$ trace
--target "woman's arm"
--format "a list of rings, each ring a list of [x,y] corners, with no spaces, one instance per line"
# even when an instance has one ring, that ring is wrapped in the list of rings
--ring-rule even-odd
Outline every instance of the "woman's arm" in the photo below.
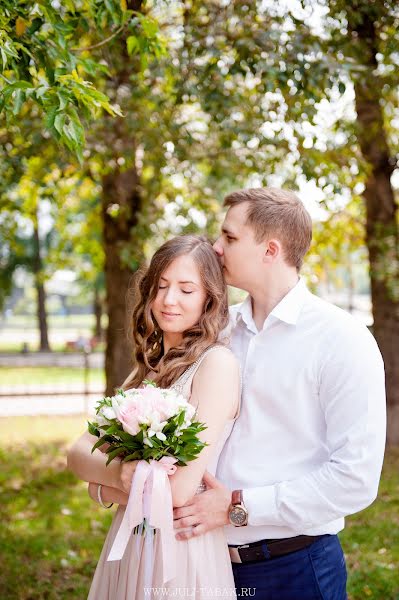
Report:
[[[240,393],[240,384],[239,365],[233,354],[228,349],[221,347],[220,349],[214,350],[205,357],[193,379],[191,402],[197,408],[197,420],[206,423],[207,429],[198,436],[209,444],[200,453],[197,459],[190,462],[184,467],[179,467],[174,475],[170,476],[170,480],[174,507],[180,507],[193,497],[215,450],[215,446],[220,438],[227,420],[234,418],[238,409]]]
[[[101,497],[104,504],[112,503],[122,505],[126,505],[128,501],[128,494],[125,493],[115,488],[109,487],[111,486],[102,485],[101,490]],[[99,503],[98,496],[98,490],[99,484],[90,482],[88,486],[88,491],[89,495],[95,502]]]
[[[98,438],[86,431],[72,446],[69,450],[67,456],[67,466],[77,477],[85,481],[99,483],[128,493],[130,489],[132,478],[138,461],[132,461],[125,463],[121,463],[119,459],[115,459],[106,467],[107,455],[100,449],[96,449],[92,454],[91,451]],[[107,446],[100,447],[104,450]]]
[[[207,429],[198,436],[209,444],[201,452],[197,459],[178,469],[170,479],[174,507],[182,506],[194,495],[212,456],[216,444],[222,433],[227,420],[234,417],[237,411],[240,393],[239,363],[228,349],[222,347],[211,352],[205,357],[193,379],[191,402],[197,408],[197,419],[207,425]],[[110,488],[115,488],[115,493],[102,487],[104,502],[127,503],[116,498],[117,490],[129,493],[132,479],[137,462],[121,463],[117,458],[106,467],[107,455],[98,449],[91,453],[92,446],[98,439],[86,431],[73,445],[68,453],[67,460],[68,468],[78,477],[88,482],[99,483]]]

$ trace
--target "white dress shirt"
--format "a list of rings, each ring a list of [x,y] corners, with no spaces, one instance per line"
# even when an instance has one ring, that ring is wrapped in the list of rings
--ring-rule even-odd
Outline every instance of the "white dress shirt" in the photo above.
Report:
[[[226,526],[226,533],[229,544],[243,544],[264,539],[285,538],[302,534],[313,535],[338,533],[344,526],[344,517],[368,506],[376,497],[382,464],[385,441],[385,383],[383,361],[375,340],[366,327],[344,311],[311,294],[301,279],[266,318],[262,331],[258,331],[253,320],[250,296],[242,304],[231,307],[231,322],[230,347],[241,363],[243,384],[241,412],[218,462],[217,477],[232,490],[243,489],[243,498],[249,513],[249,524],[243,527]]]

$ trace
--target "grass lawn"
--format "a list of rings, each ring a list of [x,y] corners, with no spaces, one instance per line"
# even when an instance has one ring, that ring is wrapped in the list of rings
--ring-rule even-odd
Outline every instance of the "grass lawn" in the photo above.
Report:
[[[0,386],[8,386],[25,384],[28,385],[46,385],[53,384],[59,386],[63,385],[67,389],[68,384],[82,384],[83,390],[84,378],[84,369],[75,367],[2,367],[0,370]],[[105,373],[103,369],[90,368],[89,373],[89,384],[101,385],[105,384]]]
[[[65,469],[65,456],[67,445],[85,429],[85,417],[20,417],[0,419],[0,438],[2,442],[0,453],[0,517],[2,525],[0,529],[0,597],[9,600],[83,600],[86,596],[99,554],[114,510],[106,511],[88,500],[85,484],[78,481]],[[346,529],[341,538],[349,568],[349,588],[350,600],[399,600],[399,451],[392,451],[387,455],[379,497],[372,507],[348,520]]]

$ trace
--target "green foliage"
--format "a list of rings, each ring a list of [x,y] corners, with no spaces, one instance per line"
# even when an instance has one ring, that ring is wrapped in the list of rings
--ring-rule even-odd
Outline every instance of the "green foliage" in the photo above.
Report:
[[[87,484],[76,480],[66,468],[65,460],[68,444],[84,430],[84,424],[80,417],[48,418],[20,418],[5,426],[6,418],[0,423],[2,444],[0,451],[1,474],[0,479],[1,502],[0,513],[3,525],[0,535],[1,558],[3,567],[0,576],[1,596],[10,600],[36,600],[47,598],[53,600],[86,598],[99,554],[112,518],[111,514],[92,502],[87,493]]]
[[[0,574],[0,588],[6,600],[65,600],[79,600],[86,597],[99,555],[113,516],[113,510],[106,511],[89,499],[86,483],[80,482],[66,470],[65,459],[67,448],[85,429],[82,417],[64,417],[23,417],[0,420],[0,437],[2,444],[0,455],[0,490],[1,494],[0,515],[3,525],[0,531],[0,551],[2,562]],[[350,600],[398,600],[399,578],[396,566],[399,560],[399,544],[397,523],[399,479],[398,470],[399,453],[392,450],[386,456],[378,499],[371,507],[347,519],[345,529],[340,535],[348,566],[348,591]]]
[[[96,88],[92,81],[87,80],[84,76],[96,77],[99,73],[108,73],[106,66],[91,58],[90,51],[109,43],[121,34],[132,33],[128,39],[137,39],[137,51],[142,57],[143,65],[148,64],[148,55],[161,56],[163,49],[156,24],[153,20],[127,9],[126,3],[113,0],[85,0],[79,4],[71,0],[61,3],[54,3],[49,0],[40,0],[34,3],[4,0],[0,17],[0,110],[5,112],[9,124],[18,119],[25,104],[33,103],[41,109],[45,125],[55,139],[63,144],[82,161],[85,137],[82,119],[98,118],[102,110],[113,116],[122,115],[119,105],[110,102],[108,96]],[[99,31],[109,35],[100,40],[94,39]],[[134,49],[130,41],[130,53]]]
[[[104,254],[101,241],[104,213],[130,228],[129,241],[117,245],[123,263],[134,271],[156,246],[175,233],[202,232],[217,235],[221,198],[235,187],[277,184],[294,188],[306,179],[314,181],[324,194],[325,222],[317,227],[308,269],[315,267],[317,278],[355,252],[365,261],[365,214],[362,195],[370,169],[360,153],[353,89],[361,81],[379,87],[392,158],[399,152],[397,117],[398,52],[397,7],[392,1],[381,3],[357,2],[355,7],[338,0],[306,0],[282,11],[277,0],[261,6],[256,2],[200,3],[144,2],[136,12],[127,9],[131,3],[87,0],[78,5],[70,1],[57,10],[48,2],[38,2],[41,23],[27,35],[33,24],[33,5],[9,2],[3,18],[7,52],[2,91],[10,98],[4,109],[8,120],[0,129],[4,160],[0,167],[0,189],[7,189],[7,202],[19,183],[21,173],[28,173],[26,157],[39,155],[47,148],[46,166],[58,215],[54,219],[57,241],[46,256],[53,269],[77,261],[79,276],[91,285],[100,283]],[[364,51],[347,30],[349,21],[364,19],[372,13],[378,34],[377,65],[373,74],[363,67]],[[108,179],[134,170],[139,207],[104,192]],[[78,153],[83,165],[71,164],[71,157],[59,151],[54,139]],[[25,52],[18,44],[34,55],[34,64],[23,70]],[[41,129],[45,121],[54,136],[50,141]],[[381,272],[392,267],[392,260],[381,261]],[[396,270],[390,280],[391,290],[397,290]],[[108,103],[124,117],[109,114]],[[136,207],[136,224],[129,226]]]

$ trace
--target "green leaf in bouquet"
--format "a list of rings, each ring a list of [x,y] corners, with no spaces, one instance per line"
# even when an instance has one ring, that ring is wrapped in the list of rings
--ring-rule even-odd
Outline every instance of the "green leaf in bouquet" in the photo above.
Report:
[[[105,432],[110,435],[116,434],[119,434],[120,430],[118,425],[115,423],[111,424],[113,425],[107,426]]]
[[[152,459],[154,451],[153,448],[147,447],[146,447],[143,452],[143,459],[148,461],[148,460]]]
[[[180,426],[183,424],[185,416],[185,411],[182,411],[177,417],[177,425]]]
[[[141,429],[139,433],[135,436],[134,437],[135,441],[136,439],[138,443],[143,444],[144,436],[144,431]]]
[[[98,441],[93,445],[91,452],[92,453],[98,448],[108,441],[110,440],[105,439],[108,437],[106,436],[101,436]]]
[[[160,448],[158,447],[162,446],[163,442],[160,440],[159,440],[155,435],[150,438],[153,446],[155,448]]]
[[[120,429],[118,429],[117,435],[122,441],[126,442],[127,446],[129,444],[139,445],[139,442],[135,440],[137,436],[133,437],[132,436],[132,435]]]
[[[94,435],[99,438],[100,434],[99,430],[94,423],[90,422],[88,422],[88,430],[91,435]]]
[[[107,467],[109,463],[115,458],[126,451],[124,449],[123,447],[117,447],[111,451],[110,452],[111,448],[107,449],[108,458],[106,463]]]
[[[177,425],[174,421],[169,419],[163,429],[163,433],[167,434],[172,433],[176,430],[177,426]]]
[[[149,379],[145,379],[144,381],[143,379],[143,384],[149,387],[153,387],[156,388],[157,386],[157,385],[153,380]]]
[[[122,462],[128,462],[134,460],[141,460],[142,458],[142,450],[136,450],[136,451],[124,457]]]

